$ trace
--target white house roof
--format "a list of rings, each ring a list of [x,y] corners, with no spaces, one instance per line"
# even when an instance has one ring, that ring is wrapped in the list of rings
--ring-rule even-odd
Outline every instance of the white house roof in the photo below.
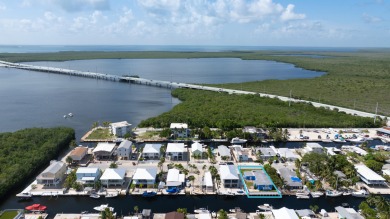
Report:
[[[280,148],[276,150],[278,151],[278,152],[281,157],[286,157],[287,159],[292,158],[299,158],[299,156],[295,154],[288,148]]]
[[[272,212],[274,216],[275,219],[299,219],[299,218],[295,212],[294,210],[283,207],[284,208],[276,209],[272,210]]]
[[[166,181],[169,182],[177,182],[179,181],[179,177],[180,171],[178,169],[172,168],[174,169],[170,169],[168,170],[167,179]]]
[[[83,167],[79,167],[76,172],[76,174],[88,174],[86,173],[90,174],[98,172],[99,168]]]
[[[170,126],[171,129],[177,128],[178,129],[182,128],[187,129],[188,127],[189,126],[185,123],[171,123]]]
[[[231,156],[230,151],[231,150],[227,147],[223,145],[219,145],[221,146],[218,146],[218,151],[221,157],[228,156],[230,157]]]
[[[219,167],[220,175],[221,179],[239,179],[237,171],[237,168],[233,165],[220,165]]]
[[[198,151],[203,152],[203,149],[202,144],[201,144],[198,142],[194,142],[191,146],[191,151],[193,152]]]
[[[335,209],[341,217],[339,218],[352,219],[365,219],[357,213],[353,208],[345,208],[340,206],[336,206],[338,207],[335,207]]]
[[[372,170],[366,166],[364,165],[355,165],[355,167],[358,173],[366,179],[371,181],[374,180],[385,181],[385,179],[383,177],[376,173]]]
[[[168,143],[166,152],[168,153],[172,153],[185,152],[184,145],[184,143]]]
[[[158,154],[160,153],[160,149],[162,146],[162,144],[145,144],[143,151],[143,153],[158,153]]]
[[[50,173],[54,174],[58,172],[64,165],[65,167],[65,163],[64,163],[61,161],[57,161],[53,160],[52,162],[51,160],[49,167],[48,167],[41,173]]]
[[[113,123],[109,124],[114,128],[121,127],[131,126],[131,124],[130,124],[126,121],[122,121],[120,122]]]
[[[320,144],[312,142],[308,142],[310,143],[306,143],[306,146],[310,148],[321,148],[322,149],[323,148]]]
[[[123,180],[125,176],[126,172],[124,169],[121,169],[107,168],[104,172],[100,179],[101,180]]]
[[[106,152],[112,152],[115,146],[115,144],[113,143],[98,143],[96,147],[97,148],[94,148],[93,152],[103,151]]]
[[[211,173],[210,171],[206,172],[205,171],[204,180],[204,185],[208,187],[212,187],[213,185]]]
[[[118,149],[123,148],[129,150],[130,150],[130,149],[132,146],[132,142],[127,140],[125,140],[121,142],[118,148]]]
[[[134,173],[133,178],[135,180],[155,180],[157,173],[157,168],[137,168],[136,172]]]

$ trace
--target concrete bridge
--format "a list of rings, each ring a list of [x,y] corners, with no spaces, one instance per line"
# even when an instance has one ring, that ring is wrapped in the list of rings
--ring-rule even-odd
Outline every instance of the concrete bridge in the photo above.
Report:
[[[85,77],[104,80],[108,80],[122,82],[146,85],[172,89],[178,88],[182,88],[202,90],[224,93],[233,94],[258,95],[262,97],[277,98],[283,101],[292,103],[297,102],[307,103],[311,104],[315,107],[323,107],[332,110],[337,108],[340,112],[344,112],[348,114],[364,117],[374,118],[379,116],[386,119],[386,116],[356,110],[343,107],[335,106],[311,101],[301,100],[296,99],[288,97],[269,94],[246,91],[229,89],[207,86],[192,84],[148,79],[135,77],[118,76],[114,75],[91,72],[87,72],[75,70],[60,68],[39,66],[16,63],[6,62],[0,60],[0,67],[23,69],[24,70],[37,71],[51,73],[68,75],[72,76]],[[387,116],[388,124],[390,126],[390,118]]]

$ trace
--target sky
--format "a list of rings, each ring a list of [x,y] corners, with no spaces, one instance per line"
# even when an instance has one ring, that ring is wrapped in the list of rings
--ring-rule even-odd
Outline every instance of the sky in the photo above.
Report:
[[[390,0],[231,0],[0,0],[0,45],[199,45],[254,46],[296,46],[319,47],[390,47]]]

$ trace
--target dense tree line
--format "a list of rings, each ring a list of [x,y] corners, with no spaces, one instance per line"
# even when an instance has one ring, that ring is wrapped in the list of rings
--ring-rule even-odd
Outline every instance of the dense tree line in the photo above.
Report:
[[[373,119],[354,116],[323,108],[316,108],[309,104],[303,103],[293,103],[289,108],[289,103],[277,99],[257,96],[258,95],[232,95],[225,93],[219,93],[206,91],[183,89],[176,89],[171,92],[173,96],[178,98],[183,102],[174,107],[171,111],[143,121],[138,125],[141,127],[146,127],[150,126],[158,128],[169,127],[170,123],[175,122],[179,122],[188,123],[190,127],[194,128],[203,127],[216,127],[226,131],[245,126],[270,127],[292,127],[296,128],[303,127],[307,128],[326,127],[375,127],[380,126],[379,122],[373,124]]]
[[[72,128],[58,127],[56,128],[32,128],[20,130],[12,133],[0,133],[0,196],[1,197],[11,190],[12,188],[16,188],[24,183],[36,174],[38,170],[48,165],[49,161],[55,158],[61,150],[68,147],[71,141],[75,139],[75,133]]]

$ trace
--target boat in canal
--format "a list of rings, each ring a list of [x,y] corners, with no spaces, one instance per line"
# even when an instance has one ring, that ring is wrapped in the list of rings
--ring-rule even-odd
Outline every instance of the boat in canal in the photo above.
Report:
[[[197,208],[199,209],[195,209],[194,212],[194,213],[199,214],[206,214],[204,213],[209,214],[210,213],[209,210],[208,210],[205,208]]]
[[[25,211],[26,210],[33,212],[44,212],[47,208],[46,206],[39,204],[35,204],[25,207]]]
[[[232,137],[231,144],[243,144],[247,142],[247,140],[245,139],[241,139],[237,137],[233,138]]]
[[[147,197],[145,198],[153,197],[157,195],[157,193],[153,191],[145,191],[144,193],[143,191],[142,197]]]
[[[272,206],[266,203],[262,205],[259,205],[258,207],[259,209],[265,211],[270,211],[274,208]]]
[[[297,199],[308,199],[311,197],[308,195],[297,195]]]
[[[18,197],[18,200],[21,201],[31,200],[32,198],[32,194],[28,192],[24,192],[26,193],[20,193],[15,196]]]
[[[175,187],[176,188],[171,188],[166,190],[167,193],[171,194],[175,194],[179,192],[179,189]]]
[[[343,193],[339,191],[335,190],[327,190],[325,193],[326,196],[329,197],[338,197],[343,195]]]
[[[354,197],[365,198],[369,196],[369,194],[366,190],[362,189],[361,190],[354,192],[353,191],[351,195]]]
[[[114,198],[118,196],[118,192],[114,193],[107,193],[105,196],[105,198]]]
[[[96,193],[91,193],[89,197],[96,199],[99,199],[100,197],[101,196]]]
[[[100,212],[105,211],[105,209],[106,209],[108,208],[112,213],[114,210],[114,208],[113,207],[109,207],[109,205],[107,204],[103,204],[101,205],[93,208],[93,209]]]

